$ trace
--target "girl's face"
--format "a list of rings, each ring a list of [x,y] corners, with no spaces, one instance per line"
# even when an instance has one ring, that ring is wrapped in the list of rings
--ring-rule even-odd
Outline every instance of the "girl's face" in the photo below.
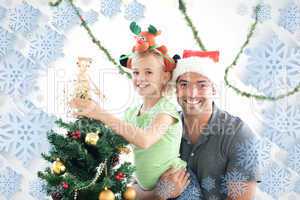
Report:
[[[163,62],[159,57],[152,54],[147,54],[147,55],[140,57],[133,58],[132,63],[133,83],[134,87],[141,96],[146,97],[154,97],[157,95],[161,96],[163,87],[166,85],[170,78],[170,73],[168,72],[164,72],[163,69]]]

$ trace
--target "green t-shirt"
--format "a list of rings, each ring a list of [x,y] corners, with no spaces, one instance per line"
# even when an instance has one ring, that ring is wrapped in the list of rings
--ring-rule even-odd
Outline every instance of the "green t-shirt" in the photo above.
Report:
[[[182,136],[182,125],[180,117],[176,109],[176,106],[172,103],[165,97],[162,97],[153,107],[146,112],[138,116],[141,105],[130,108],[125,112],[124,120],[132,124],[137,127],[145,129],[150,125],[155,116],[161,113],[165,113],[171,116],[176,119],[176,122],[169,127],[166,132],[157,143],[153,144],[150,148],[146,149],[142,149],[137,147],[133,145],[134,160],[136,168],[136,172],[137,180],[140,186],[145,189],[153,189],[153,188],[163,173],[172,166],[176,168],[186,167],[186,162],[185,162],[179,158],[179,154],[180,144]]]

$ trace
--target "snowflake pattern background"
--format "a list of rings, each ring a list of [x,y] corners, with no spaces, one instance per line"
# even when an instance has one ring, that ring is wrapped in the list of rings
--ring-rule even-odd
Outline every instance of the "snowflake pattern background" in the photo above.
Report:
[[[121,0],[101,0],[100,10],[101,14],[105,16],[110,18],[116,15],[121,12],[121,8],[122,2]]]
[[[29,185],[30,190],[29,193],[29,194],[37,200],[45,200],[47,199],[46,186],[46,182],[43,180],[38,179],[31,181]]]
[[[1,127],[0,138],[0,151],[2,151],[10,153],[23,163],[24,167],[28,167],[33,158],[39,158],[41,153],[43,152],[48,145],[47,139],[46,135],[47,131],[54,127],[54,123],[55,119],[42,111],[35,109],[31,109],[30,115],[27,113],[13,112],[15,113],[8,113],[5,117],[4,115],[3,123]]]
[[[253,172],[252,170],[256,170],[264,168],[268,166],[268,164],[271,160],[271,144],[265,140],[257,138],[249,138],[249,139],[242,143],[240,143],[236,144],[237,160],[238,164],[239,162],[239,167],[250,173],[254,173]]]
[[[38,26],[38,20],[41,14],[39,10],[33,7],[26,2],[24,0],[22,3],[14,8],[9,10],[8,13],[9,22],[9,26],[12,31],[20,33],[25,36],[35,30]]]
[[[289,151],[288,158],[288,165],[290,168],[298,173],[299,176],[300,174],[300,158],[299,160],[300,156],[300,144],[295,145],[292,149],[291,147],[291,150]]]
[[[235,169],[233,169],[233,170],[226,173],[224,177],[222,177],[221,190],[221,192],[227,195],[229,195],[234,199],[236,199],[247,192],[248,190],[248,186],[247,188],[246,182],[248,179],[249,178],[237,170]],[[230,185],[231,189],[232,190],[228,190],[228,185]]]
[[[16,193],[16,192],[20,191],[21,182],[22,176],[16,172],[12,169],[8,167],[5,170],[1,171],[0,172],[0,194],[2,195],[8,200],[12,199],[12,198]]]
[[[0,59],[9,53],[13,50],[14,40],[15,42],[15,36],[14,34],[9,32],[1,27],[0,28]]]
[[[294,105],[289,105],[287,106],[280,102],[273,105],[273,106],[263,112],[264,122],[262,130],[263,136],[268,139],[274,144],[278,145],[278,147],[288,150],[291,146],[292,142],[300,138],[300,131],[299,133],[300,125],[300,106]]]
[[[39,64],[47,65],[52,62],[64,56],[63,49],[64,41],[65,37],[49,27],[50,26],[46,26],[44,29],[37,33],[31,41],[29,52],[29,57]]]
[[[6,94],[16,97],[21,96],[25,96],[29,94],[33,88],[37,74],[36,73],[36,65],[32,62],[24,57],[20,52],[14,52],[0,61],[0,92]]]
[[[144,18],[145,6],[141,3],[136,0],[133,0],[127,4],[123,4],[121,0],[101,0],[100,8],[100,12],[102,15],[106,17],[111,18],[117,15],[123,11],[124,13],[124,18],[129,21],[138,21]]]
[[[255,87],[260,91],[264,92],[265,95],[269,95],[273,96],[278,95],[284,93],[288,90],[292,90],[299,82],[300,78],[300,48],[294,48],[288,46],[284,43],[274,34],[269,40],[265,41],[254,48],[246,49],[245,53],[248,57],[244,82]]]
[[[265,3],[260,3],[259,6],[257,14],[257,17],[258,21],[262,23],[266,21],[271,19],[272,17],[272,9],[270,5]],[[255,18],[255,13],[253,10],[253,14],[252,17]]]
[[[47,70],[50,64],[65,56],[64,51],[64,43],[71,29],[79,26],[79,20],[65,0],[58,8],[41,9],[31,1],[22,0],[10,2],[10,1],[0,1],[0,93],[11,96],[15,101],[17,112],[12,110],[5,114],[1,114],[0,126],[4,128],[0,132],[0,156],[4,158],[0,162],[0,193],[5,199],[14,199],[14,195],[22,189],[21,180],[26,177],[18,174],[13,166],[3,167],[6,161],[2,154],[9,155],[20,161],[21,167],[28,169],[30,161],[39,157],[39,153],[47,144],[45,135],[46,129],[50,129],[53,125],[54,118],[41,110],[36,108],[30,100],[18,101],[27,97],[30,93],[34,92],[35,82],[39,75],[39,70]],[[294,142],[299,141],[300,119],[299,106],[294,104],[288,106],[278,103],[265,110],[262,115],[264,121],[261,133],[264,138],[262,143],[252,140],[247,143],[239,144],[238,156],[239,164],[248,168],[250,164],[257,163],[256,156],[263,158],[257,162],[265,168],[263,176],[266,182],[260,186],[261,190],[272,198],[277,200],[279,195],[293,191],[300,194],[299,145]],[[275,95],[294,88],[300,81],[300,61],[299,48],[295,46],[291,47],[282,39],[274,33],[270,38],[253,48],[248,48],[245,53],[248,57],[248,63],[246,67],[247,75],[243,81],[268,95]],[[119,0],[96,0],[98,5],[92,8],[96,10],[80,10],[87,23],[92,24],[99,21],[99,17],[104,16],[111,20],[116,16],[120,16],[129,21],[139,21],[145,18],[146,6],[138,0],[123,1]],[[270,21],[300,41],[298,36],[300,32],[300,4],[295,0],[289,0],[278,10],[272,7],[274,2],[263,0],[258,15],[259,22],[262,24]],[[270,167],[270,146],[275,144],[287,153],[285,166],[279,167]],[[44,183],[36,178],[26,184],[28,195],[34,199],[45,199]],[[242,0],[237,9],[237,14],[241,15],[253,21],[253,6]],[[215,180],[209,177],[201,179],[201,186],[207,192],[216,189]],[[232,171],[223,178],[223,186],[230,180],[245,180],[246,177],[236,171]],[[243,184],[234,185],[234,195],[236,196],[246,190]],[[20,45],[16,45],[19,39],[26,41],[25,48],[19,49]],[[289,171],[294,173],[298,181],[291,183]],[[218,200],[215,196],[211,195],[208,200]],[[275,19],[274,14],[277,10],[280,17]],[[32,135],[23,133],[32,129]],[[25,117],[27,113],[31,113],[30,117]],[[223,193],[228,192],[224,186]],[[247,154],[247,159],[241,156]],[[17,148],[16,143],[21,143]]]
[[[0,21],[3,20],[6,15],[7,9],[3,7],[0,6]]]
[[[285,192],[291,191],[291,174],[286,170],[274,164],[275,165],[271,167],[262,174],[262,180],[264,180],[259,185],[260,189],[268,194],[274,198],[272,199],[279,199],[280,195],[281,195]]]
[[[143,18],[144,18],[144,13],[145,7],[144,5],[140,3],[135,0],[132,1],[132,2],[128,4],[125,8],[125,19],[127,19],[129,21],[138,21]]]
[[[293,33],[298,30],[300,30],[300,6],[299,2],[297,5],[296,1],[292,0],[289,0],[287,6],[279,10],[280,14],[280,16],[278,21],[278,25],[282,27],[286,30],[292,33]]]
[[[202,182],[201,184],[202,188],[203,188],[208,192],[209,192],[213,189],[215,188],[215,179],[212,178],[208,176],[209,177],[207,177],[203,179],[202,178]]]

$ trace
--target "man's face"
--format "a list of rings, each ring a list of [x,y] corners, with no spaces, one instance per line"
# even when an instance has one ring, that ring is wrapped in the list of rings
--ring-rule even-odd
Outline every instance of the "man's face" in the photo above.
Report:
[[[184,113],[188,115],[197,115],[202,114],[210,109],[212,104],[212,98],[215,93],[214,87],[211,81],[206,77],[198,73],[193,72],[189,72],[184,74],[179,77],[176,83],[176,88],[177,100],[182,108]]]

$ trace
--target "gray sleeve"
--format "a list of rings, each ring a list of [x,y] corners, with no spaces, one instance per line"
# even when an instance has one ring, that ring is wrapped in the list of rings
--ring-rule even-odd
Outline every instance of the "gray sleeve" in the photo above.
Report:
[[[228,147],[228,161],[227,165],[226,172],[227,179],[238,179],[234,181],[253,181],[260,182],[260,172],[259,167],[260,161],[259,155],[261,147],[261,143],[259,139],[246,124],[240,121],[240,123],[231,139],[231,143]]]

